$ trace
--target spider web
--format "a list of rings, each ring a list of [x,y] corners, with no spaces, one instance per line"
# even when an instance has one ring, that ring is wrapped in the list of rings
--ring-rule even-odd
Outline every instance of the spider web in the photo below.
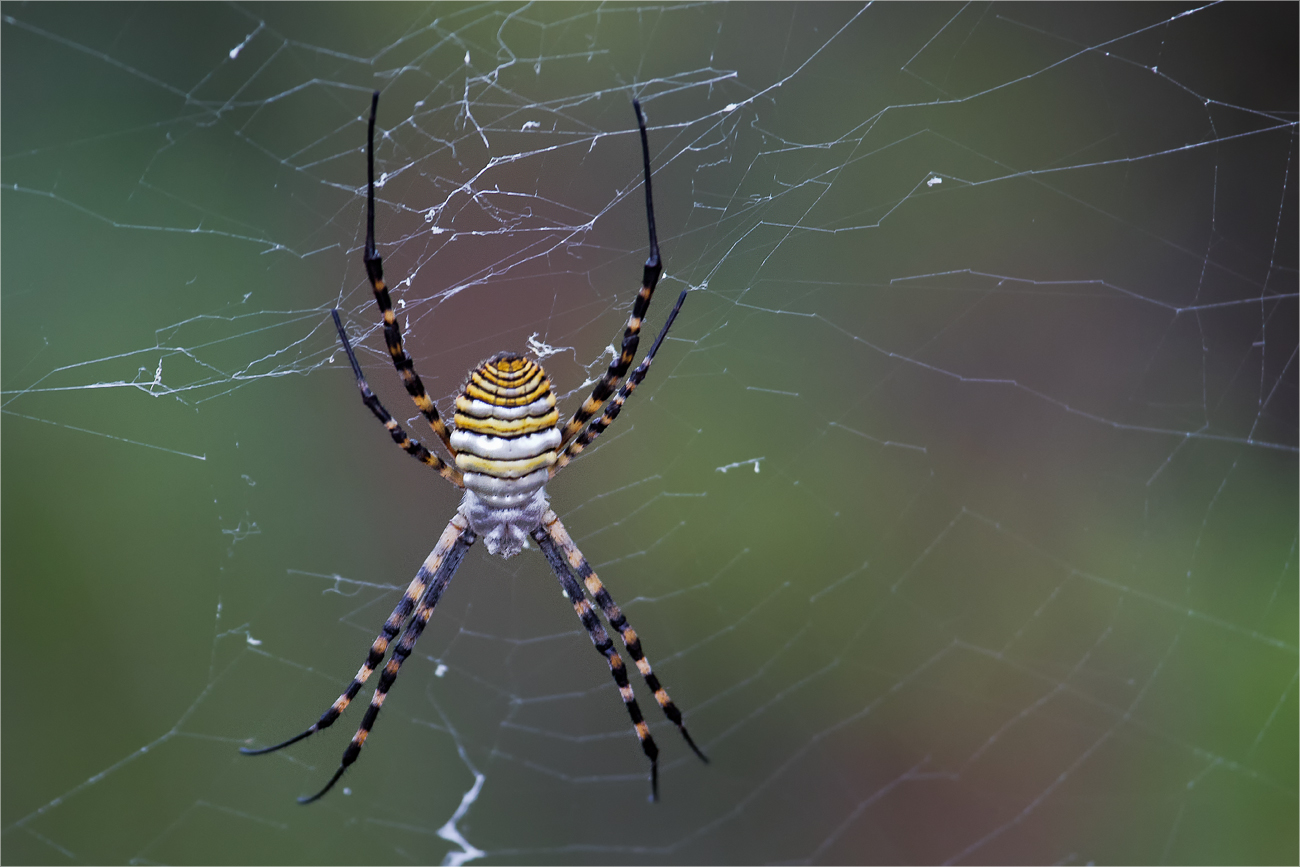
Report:
[[[3,12],[3,647],[9,680],[3,714],[3,859],[8,862],[1294,862],[1297,858],[1297,29],[1296,6],[672,5],[5,6]],[[645,766],[613,684],[536,549],[506,562],[473,548],[400,677],[360,760],[320,804],[294,804],[328,779],[360,714],[273,757],[237,755],[301,731],[333,700],[458,503],[455,490],[393,448],[358,399],[328,313],[340,306],[373,388],[417,436],[420,421],[388,363],[362,268],[365,111],[380,89],[377,234],[410,352],[444,413],[470,367],[495,351],[531,349],[572,411],[608,363],[646,256],[634,95],[646,105],[665,275],[646,328],[657,329],[674,295],[692,290],[651,374],[607,436],[549,486],[553,504],[625,612],[711,764],[700,764],[640,690],[661,754],[661,802],[649,805]]]

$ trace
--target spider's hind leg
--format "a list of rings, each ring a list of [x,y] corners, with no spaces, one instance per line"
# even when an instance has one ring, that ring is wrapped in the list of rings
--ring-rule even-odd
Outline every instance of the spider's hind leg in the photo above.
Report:
[[[630,367],[639,344],[640,329],[663,270],[656,230],[651,185],[651,167],[645,118],[638,100],[633,99],[633,104],[638,124],[643,161],[645,197],[649,243],[649,255],[644,265],[641,286],[624,329],[620,354],[612,360],[606,372],[595,385],[590,395],[573,415],[562,430],[561,446],[569,445],[613,394]]]
[[[450,466],[407,433],[392,417],[368,385],[342,323],[337,308],[332,310],[332,316],[342,345],[350,362],[363,402],[383,425],[396,445],[418,460],[430,467],[457,487],[463,488],[463,476],[454,466]]]
[[[367,194],[367,232],[363,258],[364,265],[384,326],[385,341],[394,365],[415,405],[425,417],[431,428],[451,454],[456,455],[450,441],[450,432],[427,393],[421,379],[414,369],[414,362],[404,348],[401,328],[394,313],[388,287],[383,276],[383,262],[377,251],[374,224],[374,139],[379,91],[374,91],[368,127],[367,160],[368,173]]]

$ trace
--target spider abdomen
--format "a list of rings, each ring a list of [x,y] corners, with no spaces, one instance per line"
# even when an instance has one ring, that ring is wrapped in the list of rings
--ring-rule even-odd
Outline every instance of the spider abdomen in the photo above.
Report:
[[[558,457],[561,440],[556,406],[547,375],[534,361],[512,354],[501,354],[481,363],[471,374],[462,394],[457,398],[451,442],[457,467],[463,474],[466,495],[461,510],[491,553],[509,557],[521,550],[529,533],[536,529],[548,505],[543,488]]]

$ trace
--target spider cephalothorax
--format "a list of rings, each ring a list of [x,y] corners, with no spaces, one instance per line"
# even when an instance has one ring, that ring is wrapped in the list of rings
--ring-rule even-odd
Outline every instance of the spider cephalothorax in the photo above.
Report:
[[[265,749],[243,748],[245,754],[263,754],[286,747],[335,722],[383,660],[394,638],[402,634],[383,670],[366,713],[332,778],[316,795],[300,799],[304,804],[324,796],[359,755],[389,690],[469,547],[481,536],[490,553],[510,558],[524,548],[528,537],[537,542],[599,653],[605,658],[651,768],[652,798],[657,792],[657,747],[639,709],[622,659],[593,608],[593,601],[624,643],[625,649],[664,713],[701,760],[708,761],[687,732],[679,712],[645,658],[638,637],[547,502],[544,483],[579,454],[615,420],[629,395],[641,383],[688,293],[682,291],[649,352],[629,375],[643,321],[662,271],[651,196],[649,151],[645,123],[639,103],[634,100],[642,148],[650,253],[644,267],[642,283],[624,329],[621,351],[588,397],[562,428],[548,377],[538,363],[511,353],[497,354],[474,369],[456,403],[451,427],[443,422],[405,351],[374,240],[374,132],[378,93],[373,95],[369,125],[367,235],[363,260],[383,322],[386,346],[410,396],[454,461],[450,465],[405,432],[369,388],[336,309],[331,313],[365,404],[383,424],[397,445],[465,492],[459,508],[371,646],[367,658],[347,688],[312,726],[293,738]]]

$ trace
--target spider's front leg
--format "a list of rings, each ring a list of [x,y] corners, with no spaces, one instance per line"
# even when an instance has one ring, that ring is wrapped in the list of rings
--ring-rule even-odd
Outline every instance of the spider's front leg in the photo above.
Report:
[[[710,760],[696,745],[684,725],[680,712],[658,680],[642,650],[639,639],[554,512],[549,509],[532,537],[537,541],[596,648],[605,658],[627,709],[643,751],[651,763],[652,800],[657,800],[657,747],[644,720],[626,673],[626,667],[583,592],[583,584],[602,609],[612,628],[618,631],[628,652],[667,718],[676,725],[686,742],[699,758],[706,763]],[[582,577],[582,584],[574,577],[574,573]]]
[[[329,791],[359,754],[402,664],[412,651],[440,598],[459,566],[466,552],[478,537],[459,512],[447,526],[434,549],[424,562],[372,645],[365,661],[349,685],[313,725],[294,737],[273,746],[258,749],[243,748],[239,751],[246,755],[263,755],[287,747],[333,724],[349,705],[382,661],[392,641],[409,617],[409,622],[381,675],[365,716],[344,754],[339,767],[327,784],[313,796],[298,799],[300,803],[311,803]]]

